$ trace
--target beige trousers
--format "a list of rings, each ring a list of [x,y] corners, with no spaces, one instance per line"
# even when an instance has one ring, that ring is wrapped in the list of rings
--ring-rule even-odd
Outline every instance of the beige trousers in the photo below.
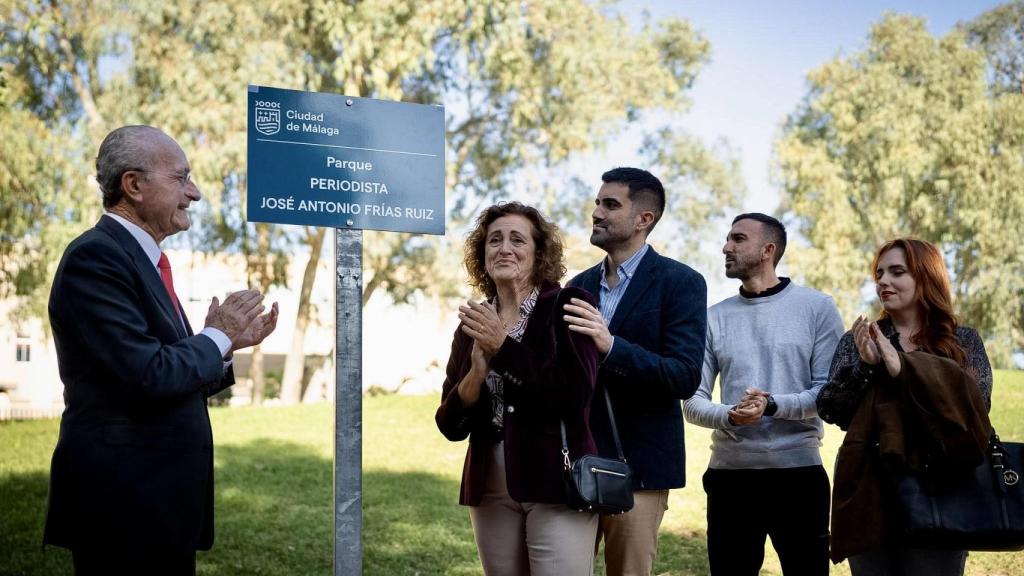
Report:
[[[605,543],[606,576],[649,576],[652,572],[657,550],[658,531],[668,505],[669,490],[634,491],[634,507],[628,513],[612,516],[601,516],[597,545],[603,537]]]
[[[512,500],[508,495],[504,463],[503,444],[498,443],[491,453],[484,494],[480,505],[468,508],[484,572],[488,576],[591,576],[593,572],[593,547],[596,538],[598,515],[574,511],[564,504],[522,503]]]

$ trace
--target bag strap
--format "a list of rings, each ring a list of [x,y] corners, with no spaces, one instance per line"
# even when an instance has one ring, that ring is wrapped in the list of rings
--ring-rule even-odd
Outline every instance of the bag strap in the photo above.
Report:
[[[618,459],[626,463],[626,461],[619,436],[611,400],[608,392],[606,388],[602,388],[610,424],[612,435],[617,452]],[[554,344],[555,356],[557,361],[558,347],[558,342],[557,333],[555,326],[559,298],[563,289],[560,288],[555,300],[555,304],[552,311],[550,322],[551,333]],[[560,419],[560,427],[564,468],[569,469],[571,465],[570,463],[566,432],[564,420]],[[570,345],[572,345],[572,341],[570,337]]]
[[[604,396],[606,403],[612,434],[619,459],[625,462],[626,460],[621,444],[618,432],[611,401],[607,388],[603,388]]]
[[[611,427],[612,435],[617,451],[618,459],[623,462],[627,462],[623,451],[618,433],[611,402],[607,389],[603,389]],[[566,469],[570,468],[569,453],[565,426],[564,420],[560,420],[560,427],[562,447],[562,452],[564,459],[564,464]]]
[[[993,479],[995,488],[998,494],[1005,495],[1007,491],[1007,485],[1011,486],[1017,484],[1019,480],[1019,474],[1015,471],[1007,467],[1007,452],[998,436],[993,429],[988,448],[993,472]]]

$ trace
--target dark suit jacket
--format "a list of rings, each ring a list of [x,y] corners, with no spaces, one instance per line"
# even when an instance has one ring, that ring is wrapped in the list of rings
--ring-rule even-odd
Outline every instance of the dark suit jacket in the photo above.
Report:
[[[596,451],[587,422],[587,417],[597,372],[597,352],[592,338],[568,331],[560,309],[572,297],[593,301],[593,296],[577,289],[559,290],[557,283],[542,286],[520,343],[509,337],[491,360],[491,369],[503,376],[505,411],[501,438],[492,434],[492,405],[488,387],[482,386],[480,399],[470,407],[465,406],[456,390],[459,383],[469,370],[473,340],[463,332],[461,323],[455,332],[442,393],[442,400],[435,417],[439,430],[452,442],[470,437],[460,492],[460,504],[473,506],[480,505],[492,445],[499,440],[504,440],[506,478],[510,497],[519,502],[565,503],[562,475],[563,466],[559,420],[565,420],[571,460]]]
[[[634,490],[676,489],[685,485],[685,452],[681,400],[691,397],[700,384],[706,333],[706,285],[702,276],[688,266],[658,254],[651,247],[641,261],[608,327],[614,339],[613,347],[601,364],[590,422],[599,453],[604,456],[615,456],[615,450],[602,391],[607,389],[611,398],[625,455],[634,472]],[[601,268],[599,264],[573,278],[568,285],[581,287],[594,294],[600,294]]]
[[[44,543],[71,548],[131,548],[136,550],[189,551],[213,546],[213,452],[206,398],[234,382],[231,370],[225,374],[220,351],[210,338],[196,335],[179,321],[157,271],[133,236],[115,220],[103,216],[96,226],[70,243],[57,269],[49,301],[49,315],[55,342],[66,405],[52,462]]]

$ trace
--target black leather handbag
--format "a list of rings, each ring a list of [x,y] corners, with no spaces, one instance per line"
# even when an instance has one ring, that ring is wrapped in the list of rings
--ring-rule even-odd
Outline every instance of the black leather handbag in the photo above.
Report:
[[[611,430],[618,455],[618,459],[602,457],[595,455],[583,455],[574,462],[570,461],[564,421],[560,422],[566,496],[569,507],[576,510],[611,515],[627,512],[633,507],[632,471],[624,456],[618,434],[610,399],[606,389],[604,395],[611,424]]]
[[[971,471],[958,474],[947,471],[932,475],[907,472],[890,472],[891,486],[897,504],[895,528],[902,542],[913,547],[987,551],[1012,551],[1024,549],[1024,491],[1020,476],[1024,471],[1024,443],[1002,443],[994,432],[983,463]]]

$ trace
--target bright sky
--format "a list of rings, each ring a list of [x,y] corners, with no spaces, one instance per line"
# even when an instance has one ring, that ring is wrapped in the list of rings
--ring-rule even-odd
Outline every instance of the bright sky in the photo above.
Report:
[[[887,0],[838,1],[782,0],[624,0],[617,9],[639,28],[645,11],[655,20],[671,16],[686,18],[711,44],[711,60],[700,72],[690,96],[693,108],[672,122],[710,144],[724,138],[740,161],[743,178],[748,189],[743,211],[757,211],[777,215],[780,195],[770,176],[773,143],[783,122],[797,107],[806,93],[805,74],[839,55],[848,55],[865,49],[870,28],[888,11],[925,17],[930,33],[942,37],[959,22],[970,20],[1000,3],[994,0]],[[598,188],[600,174],[612,166],[644,164],[634,152],[640,146],[643,126],[633,127],[602,151],[575,160],[572,171]],[[724,221],[714,238],[704,238],[702,250],[714,263],[674,254],[696,268],[708,280],[708,305],[735,294],[739,282],[725,278],[718,252],[729,226]],[[648,119],[648,129],[663,125],[665,118]],[[788,274],[785,259],[780,266],[781,274]],[[657,229],[652,240],[657,241]]]
[[[645,9],[655,19],[671,16],[684,17],[711,42],[712,51],[711,62],[701,71],[691,96],[695,105],[681,122],[682,126],[709,142],[723,136],[739,153],[748,190],[745,209],[773,213],[778,206],[779,195],[769,178],[772,144],[777,130],[788,114],[795,110],[807,90],[804,81],[807,72],[840,54],[848,54],[863,50],[870,27],[888,11],[924,17],[932,34],[945,36],[958,22],[970,20],[1001,2],[987,0],[929,0],[792,1],[748,0],[656,1],[632,0],[621,4],[622,13],[634,22],[639,22]]]

